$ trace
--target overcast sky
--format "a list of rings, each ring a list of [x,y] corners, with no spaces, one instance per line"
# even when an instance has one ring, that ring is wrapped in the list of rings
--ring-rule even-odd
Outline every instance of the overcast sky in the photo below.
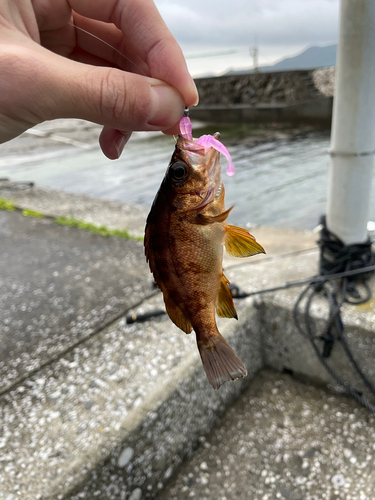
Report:
[[[154,0],[165,21],[184,51],[191,73],[195,76],[207,73],[222,73],[229,69],[252,67],[252,59],[249,53],[250,46],[254,45],[254,37],[256,37],[259,50],[259,66],[272,64],[285,57],[297,54],[309,46],[337,43],[339,16],[339,0],[187,0],[183,2],[174,0]],[[219,54],[214,56],[209,54]]]

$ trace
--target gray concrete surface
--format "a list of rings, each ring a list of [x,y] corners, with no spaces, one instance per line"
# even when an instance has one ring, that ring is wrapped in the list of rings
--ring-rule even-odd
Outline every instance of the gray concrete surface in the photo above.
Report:
[[[302,500],[375,500],[375,417],[352,400],[297,381],[289,376],[264,370],[256,377],[247,390],[209,435],[202,438],[200,448],[180,470],[176,479],[157,496],[157,500],[270,500],[279,499]]]
[[[294,325],[292,318],[292,312],[296,298],[296,293],[290,292],[288,301],[277,296],[268,299],[262,302],[260,309],[263,319],[262,325],[263,349],[263,357],[265,365],[278,370],[288,369],[312,380],[316,380],[331,385],[338,390],[342,390],[331,377],[323,367],[312,349],[309,340],[298,332]],[[342,320],[345,326],[345,337],[355,358],[370,381],[375,384],[375,308],[374,299],[365,305],[359,306],[348,306],[343,308]],[[353,368],[346,355],[341,341],[336,339],[331,355],[326,361],[339,375],[361,393],[365,394],[371,403],[375,404],[375,398]],[[317,299],[313,305],[312,312],[312,319],[318,335],[324,332],[328,315],[327,302]],[[304,322],[302,310],[298,316],[300,323]],[[318,342],[321,353],[323,350],[323,341]],[[375,290],[375,281],[372,279],[372,289]]]
[[[298,290],[283,290],[271,295],[249,298],[236,302],[240,322],[222,319],[218,325],[248,367],[249,375],[245,380],[225,385],[216,393],[207,383],[195,344],[194,335],[186,336],[163,317],[142,324],[126,325],[124,319],[111,320],[135,304],[128,295],[138,296],[135,313],[162,307],[160,294],[148,299],[151,280],[143,255],[142,243],[95,236],[81,230],[57,226],[51,220],[24,218],[18,213],[1,212],[2,244],[7,242],[1,257],[3,309],[18,329],[15,337],[2,330],[2,338],[11,346],[4,374],[8,384],[0,400],[0,500],[62,499],[137,500],[152,498],[162,489],[240,393],[251,381],[262,366],[272,366],[281,371],[285,368],[321,384],[330,381],[315,359],[310,343],[297,333],[291,321],[291,312]],[[265,491],[259,499],[287,498],[336,499],[359,493],[358,499],[372,500],[368,493],[374,484],[370,469],[370,447],[365,457],[357,452],[357,441],[363,444],[373,426],[372,417],[350,400],[308,387],[300,389],[283,379],[279,383],[274,376],[257,394],[243,400],[244,413],[256,432],[247,438],[261,453],[260,463],[249,448],[235,448],[241,439],[241,424],[233,427],[230,442],[222,449],[223,477],[232,476],[232,469],[247,481],[252,478],[249,491]],[[244,260],[225,258],[225,272],[229,279],[248,292],[317,274],[316,234],[260,227],[251,230],[268,251],[267,255]],[[375,309],[372,301],[361,307],[344,306],[344,318],[355,353],[367,373],[375,379],[373,360]],[[343,455],[361,465],[357,477],[342,467],[336,475],[325,459],[334,455],[338,442],[330,433],[336,421],[331,420],[329,408],[341,426],[337,434],[358,430],[345,443]],[[82,214],[90,212],[91,200],[78,196],[56,196],[56,208],[53,193],[45,192],[44,208],[65,215],[82,203]],[[312,452],[306,431],[319,425],[328,432],[321,452]],[[204,476],[190,476],[177,496],[194,493],[191,485],[200,483],[206,488],[212,473],[199,465]],[[331,363],[357,385],[336,342]],[[319,299],[312,309],[318,324],[325,312],[324,305]],[[272,443],[279,443],[280,462],[271,460]],[[228,486],[222,484],[223,497],[235,498],[235,490],[227,494],[233,482],[228,479]],[[290,468],[290,475],[282,476],[283,448]],[[24,192],[16,202],[25,208],[31,194]],[[265,427],[279,436],[275,442],[266,439]],[[26,376],[30,368],[35,372],[15,385],[19,372]],[[44,326],[47,311],[50,317],[51,338]],[[20,319],[35,327],[31,335]],[[71,307],[74,315],[68,324],[65,316]],[[246,456],[251,457],[255,469],[248,469]],[[321,485],[325,496],[313,496]],[[124,212],[115,223],[126,224]],[[281,492],[271,488],[281,482],[284,487]],[[124,266],[132,268],[128,275],[122,275]],[[18,307],[4,307],[5,299]],[[285,421],[278,427],[281,413],[285,413]],[[278,404],[277,416],[270,411]],[[270,386],[279,391],[269,395]],[[358,479],[358,488],[354,490],[354,479]],[[91,316],[92,308],[101,314]]]
[[[96,495],[99,490],[103,498],[126,498],[138,486],[143,485],[151,496],[196,445],[199,436],[207,432],[249,380],[228,385],[216,394],[206,381],[193,336],[187,336],[173,326],[166,317],[145,324],[128,326],[122,318],[103,329],[112,316],[128,309],[150,293],[151,276],[144,259],[142,243],[114,238],[107,239],[76,229],[58,226],[50,220],[24,217],[19,213],[1,212],[2,271],[2,345],[9,346],[3,353],[3,394],[0,401],[0,458],[4,465],[0,470],[0,498],[8,499],[21,495],[25,499],[65,497],[76,488],[78,497]],[[221,330],[234,340],[232,344],[248,366],[250,377],[261,367],[258,335],[249,338],[246,329],[233,322],[222,321]],[[56,206],[65,215],[87,200],[83,197],[55,196],[53,192],[47,196],[52,215],[56,213]],[[161,295],[141,305],[137,311],[162,306]],[[39,205],[32,209],[45,209],[43,198]],[[18,379],[27,375],[28,371],[34,372],[16,385]],[[244,303],[239,309],[244,311],[248,305]],[[22,202],[23,209],[32,207]]]
[[[142,487],[145,497],[151,498],[163,482],[167,480],[196,446],[200,436],[207,433],[225,409],[241,391],[261,366],[259,333],[248,335],[252,315],[245,312],[249,305],[245,303],[239,307],[239,315],[246,319],[247,324],[240,326],[234,321],[220,321],[220,328],[247,366],[250,376],[242,382],[227,384],[218,392],[213,391],[206,379],[197,350],[194,335],[186,335],[172,325],[167,316],[144,324],[126,325],[123,318],[90,339],[3,395],[0,400],[0,434],[1,460],[5,466],[0,469],[0,498],[8,499],[8,495],[21,495],[23,500],[74,498],[126,499],[136,487]],[[140,309],[161,307],[161,295]],[[77,494],[68,494],[76,488]]]
[[[0,354],[0,392],[56,357],[61,355],[152,293],[150,274],[144,259],[142,242],[115,238],[104,238],[79,229],[60,226],[49,220],[24,217],[19,213],[0,211],[0,342],[2,347]]]
[[[339,388],[321,364],[316,355],[307,336],[302,336],[293,322],[293,310],[297,299],[303,288],[296,287],[254,297],[259,313],[258,318],[262,341],[262,357],[265,366],[281,371],[286,369],[313,380]],[[261,260],[244,266],[240,263],[227,267],[226,274],[231,281],[239,285],[241,289],[250,292],[266,288],[279,286],[291,281],[297,281],[317,274],[318,250],[281,257],[275,256],[268,260],[266,256]],[[342,319],[345,326],[345,336],[354,356],[369,379],[375,383],[375,305],[374,298],[364,304],[358,305],[345,304],[342,308]],[[361,379],[353,369],[345,353],[341,342],[336,339],[331,355],[326,362],[344,379],[360,392],[364,393],[374,405],[375,398]],[[310,313],[317,335],[323,334],[328,316],[328,302],[321,296],[314,298]],[[368,281],[375,297],[375,275]],[[303,322],[303,309],[298,316],[300,322]],[[320,347],[323,351],[323,342]]]
[[[338,387],[317,358],[308,338],[298,331],[293,320],[293,310],[297,299],[303,288],[297,287],[254,297],[259,311],[259,326],[262,338],[262,355],[265,366],[282,371],[287,369],[311,379]],[[300,280],[317,274],[318,250],[299,254],[287,255],[281,258],[276,255],[270,259],[265,258],[243,267],[241,263],[228,264],[226,274],[229,279],[239,285],[242,289],[250,292],[266,288],[280,286],[287,282]],[[345,336],[354,356],[369,379],[375,383],[375,305],[375,276],[368,282],[373,292],[373,298],[364,304],[356,305],[345,304],[342,308],[342,319],[345,326]],[[352,367],[348,360],[341,342],[336,339],[332,353],[327,362],[342,378],[350,383],[361,392],[365,393],[375,403],[374,397]],[[317,335],[324,333],[329,311],[327,301],[320,295],[312,302],[311,316]],[[303,303],[298,316],[300,323],[303,324]],[[323,342],[319,346],[323,351]],[[262,241],[254,230],[254,234]]]

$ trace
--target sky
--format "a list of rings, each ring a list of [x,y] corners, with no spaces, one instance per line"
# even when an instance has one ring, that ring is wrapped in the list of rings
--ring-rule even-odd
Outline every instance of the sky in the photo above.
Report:
[[[250,54],[250,47],[254,46],[254,40],[257,39],[259,66],[274,64],[285,57],[293,56],[314,45],[329,45],[338,41],[339,10],[339,0],[192,0],[181,2],[181,0],[154,0],[163,18],[182,48],[190,71],[194,77],[206,74],[222,74],[231,69],[253,68],[253,60]]]

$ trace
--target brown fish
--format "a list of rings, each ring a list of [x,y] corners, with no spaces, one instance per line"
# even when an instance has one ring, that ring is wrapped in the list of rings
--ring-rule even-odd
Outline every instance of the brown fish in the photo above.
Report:
[[[223,245],[225,245],[228,255],[244,257],[264,252],[263,248],[247,230],[226,224],[226,220],[231,209],[225,210],[224,199],[225,191],[221,178],[220,153],[212,147],[205,148],[179,135],[171,161],[147,219],[145,238],[145,253],[156,282],[163,294],[167,312],[171,320],[184,332],[189,333],[194,329],[200,354],[207,377],[214,389],[218,389],[224,382],[247,376],[246,368],[218,330],[215,318],[215,309],[219,317],[238,318],[226,278],[222,269]],[[217,133],[213,136],[217,139],[221,136]]]

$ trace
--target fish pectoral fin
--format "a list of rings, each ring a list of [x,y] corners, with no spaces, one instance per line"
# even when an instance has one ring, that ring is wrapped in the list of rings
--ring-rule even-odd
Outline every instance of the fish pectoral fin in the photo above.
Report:
[[[265,253],[264,249],[246,229],[245,229],[230,225],[226,225],[225,232],[225,239],[224,241],[226,250],[229,255],[237,257],[247,257],[261,253]]]
[[[216,311],[219,317],[223,317],[239,319],[238,318],[230,290],[228,286],[229,282],[223,274],[221,279],[216,308]]]
[[[221,334],[218,332],[213,335],[208,336],[197,333],[197,342],[199,351],[205,372],[209,382],[216,391],[221,385],[227,381],[234,380],[247,376],[247,371],[244,365]]]
[[[233,208],[233,206],[227,210],[215,216],[210,216],[199,213],[195,216],[195,223],[202,225],[206,225],[211,224],[218,222],[222,222],[226,220],[227,219],[230,212]]]
[[[163,290],[164,300],[167,312],[170,318],[175,325],[187,334],[192,332],[192,326],[190,322],[186,317],[182,311],[170,297]]]

